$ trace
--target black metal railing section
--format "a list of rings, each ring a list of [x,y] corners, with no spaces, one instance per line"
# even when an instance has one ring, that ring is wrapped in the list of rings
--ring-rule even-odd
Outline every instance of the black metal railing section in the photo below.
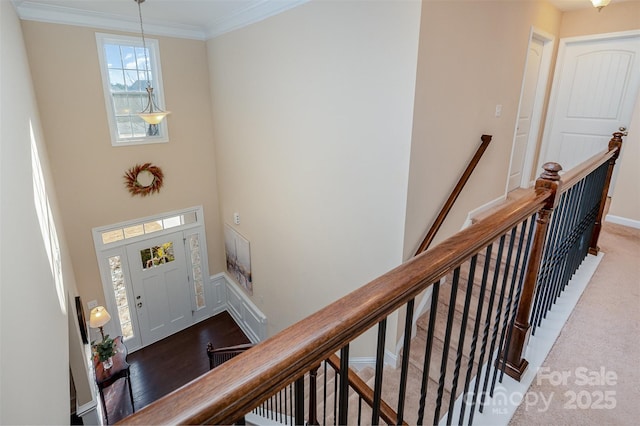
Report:
[[[443,416],[448,424],[471,424],[476,410],[483,411],[486,395],[492,395],[498,376],[500,364],[496,364],[499,353],[509,345],[509,330],[514,318],[520,295],[534,222],[528,218],[481,250],[455,269],[445,280],[434,283],[430,309],[424,319],[424,341],[420,336],[422,324],[418,327],[418,332],[412,341],[423,343],[422,347],[416,348],[422,371],[417,416],[410,418],[409,423],[418,424],[437,424]],[[461,394],[465,396],[456,408],[455,402]],[[409,352],[409,347],[405,344],[403,353]],[[410,358],[415,359],[415,355],[411,353]],[[410,401],[410,396],[402,395]]]
[[[206,351],[208,357],[209,363],[209,368],[212,369],[242,353],[246,351],[254,346],[253,344],[242,344],[229,347],[219,348],[215,348],[210,341],[207,346]]]
[[[300,379],[280,390],[251,412],[261,418],[257,420],[267,419],[284,425],[297,424],[301,421],[308,425],[369,424],[374,406],[372,389],[361,377],[357,372],[350,368],[337,355],[333,355]],[[376,405],[380,417],[386,424],[396,424],[397,414],[383,401],[378,401]],[[348,380],[341,380],[347,373]]]
[[[538,277],[535,300],[531,318],[532,334],[536,331],[560,296],[574,274],[588,254],[590,242],[601,201],[601,194],[606,181],[608,164],[604,163],[577,183],[569,188],[560,195],[560,200],[551,217],[543,256]]]
[[[595,249],[603,212],[603,204],[623,134],[615,133],[608,151],[561,177],[559,164],[547,163],[534,189],[492,214],[259,344],[221,364],[213,370],[123,420],[128,424],[229,424],[242,421],[249,412],[285,424],[436,424],[443,420],[448,424],[472,424],[477,411],[483,411],[504,373],[519,380],[529,364],[524,357],[532,322],[539,323],[589,250]],[[349,368],[351,347],[357,345],[359,351],[365,344],[375,355],[372,366],[355,372]],[[387,342],[388,328],[395,328],[404,322],[398,366],[385,364],[386,348],[397,346],[395,340]],[[416,313],[416,298],[425,295],[428,301],[425,312]],[[377,339],[364,333],[377,330]]]

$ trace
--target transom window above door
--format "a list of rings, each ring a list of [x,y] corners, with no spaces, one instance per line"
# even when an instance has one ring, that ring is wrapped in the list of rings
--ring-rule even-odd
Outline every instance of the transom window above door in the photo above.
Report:
[[[137,115],[146,107],[148,96],[146,89],[148,82],[153,88],[153,95],[157,103],[164,105],[163,90],[159,52],[159,42],[154,39],[146,39],[147,51],[143,47],[141,38],[96,33],[99,61],[101,70],[107,115],[113,146],[168,142],[168,131],[166,119],[158,124],[149,124]]]

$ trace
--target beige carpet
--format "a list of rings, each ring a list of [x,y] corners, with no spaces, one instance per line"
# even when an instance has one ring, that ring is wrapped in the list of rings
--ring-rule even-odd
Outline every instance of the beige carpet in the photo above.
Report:
[[[605,254],[594,275],[523,400],[511,420],[511,425],[640,425],[640,230],[613,224],[605,223],[600,239],[600,248]]]

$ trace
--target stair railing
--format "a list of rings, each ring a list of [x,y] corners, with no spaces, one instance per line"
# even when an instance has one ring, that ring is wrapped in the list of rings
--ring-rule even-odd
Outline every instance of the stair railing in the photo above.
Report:
[[[623,133],[615,132],[609,143],[607,152],[592,157],[561,177],[559,173],[562,168],[556,163],[545,163],[545,172],[536,183],[536,191],[551,191],[551,196],[539,214],[537,221],[536,235],[515,322],[510,333],[511,346],[502,361],[506,373],[519,381],[528,365],[524,355],[529,337],[542,322],[587,254],[598,254],[598,241],[608,192],[615,164],[621,150]]]
[[[611,161],[619,146],[581,169],[580,175],[567,174],[559,182],[548,165],[545,173],[553,175],[518,200],[508,203],[494,213],[295,324],[123,420],[128,424],[231,424],[282,390],[293,385],[296,396],[293,421],[302,425],[310,417],[303,406],[305,375],[336,352],[341,352],[337,386],[341,395],[347,395],[350,343],[369,330],[378,328],[371,424],[379,424],[381,396],[385,381],[383,371],[387,318],[398,311],[406,312],[401,364],[397,388],[396,423],[437,423],[446,410],[448,423],[471,423],[476,409],[481,410],[493,390],[497,376],[500,354],[524,354],[523,349],[513,344],[527,344],[516,336],[520,328],[527,334],[532,308],[523,306],[533,300],[536,293],[553,296],[568,274],[551,268],[546,281],[552,285],[548,289],[534,279],[547,257],[547,247],[531,239],[536,234],[545,241],[559,241],[564,253],[559,261],[550,253],[549,258],[564,266],[574,267],[583,247],[572,237],[567,241],[556,238],[553,231],[540,230],[541,224],[530,225],[541,216],[565,218],[569,223],[578,222],[578,241],[584,241],[595,225],[583,225],[583,219],[571,219],[573,213],[594,210],[586,204],[548,214],[549,208],[563,202],[556,201],[554,195],[563,192],[575,181],[575,188],[590,187],[590,191],[566,192],[567,205],[582,199],[593,199],[592,193],[607,194],[586,182],[593,171],[614,166]],[[412,345],[410,338],[415,297],[431,286],[433,293],[424,346]],[[341,425],[348,417],[348,398],[340,396],[337,418]],[[453,405],[460,392],[473,397],[466,398],[458,420],[454,419]],[[407,392],[408,382],[417,379],[423,383],[420,392]],[[415,362],[424,363],[420,377],[414,377]],[[418,361],[411,360],[417,349],[422,349]],[[514,364],[509,357],[506,361],[518,367],[522,364],[518,358]],[[548,297],[541,297],[541,308],[545,308]]]
[[[481,135],[481,143],[468,165],[437,216],[415,253],[416,256],[424,251],[429,247],[445,220],[447,216],[463,189],[492,139],[492,135]]]
[[[211,369],[215,368],[223,363],[255,346],[251,343],[247,344],[243,344],[227,347],[215,348],[210,341],[207,346],[206,351],[208,357],[209,363],[209,368]]]

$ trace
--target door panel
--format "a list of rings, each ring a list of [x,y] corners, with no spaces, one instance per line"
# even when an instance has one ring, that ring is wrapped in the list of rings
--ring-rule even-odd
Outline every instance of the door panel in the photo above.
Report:
[[[594,155],[606,149],[612,133],[623,127],[628,127],[640,84],[640,35],[635,35],[595,40],[584,40],[566,43],[556,68],[557,79],[552,90],[552,97],[555,103],[545,135],[545,141],[540,164],[551,160],[560,163],[565,172]]]
[[[143,345],[147,345],[170,335],[192,324],[192,313],[182,232],[171,234],[145,240],[127,246],[127,252],[134,293],[135,306]]]

